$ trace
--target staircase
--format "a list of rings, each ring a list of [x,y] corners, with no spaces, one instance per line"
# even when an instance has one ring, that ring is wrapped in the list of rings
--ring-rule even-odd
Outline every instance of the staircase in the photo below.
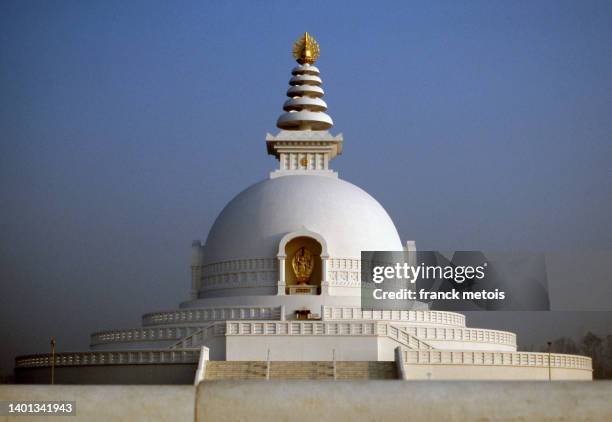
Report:
[[[343,362],[337,362],[337,379],[342,380],[366,380],[389,379],[397,379],[397,367],[395,361],[345,361]]]
[[[263,361],[208,361],[206,364],[205,380],[242,380],[255,379],[266,380],[266,374],[267,362]]]
[[[401,345],[409,349],[416,350],[430,350],[435,348],[428,343],[409,333],[405,328],[391,324],[386,323],[382,323],[377,325],[378,335],[383,335],[394,340]]]
[[[203,344],[205,339],[214,335],[215,327],[218,323],[216,322],[211,322],[192,333],[182,338],[177,342],[168,347],[170,349],[196,349]]]
[[[301,362],[297,361],[278,361],[270,363],[270,379],[308,379],[315,380],[334,379],[333,368],[333,363],[326,361],[305,361]]]
[[[270,363],[270,379],[297,380],[334,380],[334,369],[333,362],[327,361],[275,361]],[[206,365],[205,380],[256,379],[265,380],[267,372],[267,361],[208,361]],[[346,361],[344,362],[336,362],[336,380],[397,379],[397,371],[395,362],[355,361]]]

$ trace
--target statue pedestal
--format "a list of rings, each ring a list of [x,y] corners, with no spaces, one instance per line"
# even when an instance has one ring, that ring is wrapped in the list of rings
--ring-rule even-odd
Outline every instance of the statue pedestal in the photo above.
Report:
[[[310,285],[304,284],[302,285],[295,285],[287,286],[287,288],[288,294],[293,295],[305,294],[306,295],[317,295],[317,292],[318,286],[314,285]]]

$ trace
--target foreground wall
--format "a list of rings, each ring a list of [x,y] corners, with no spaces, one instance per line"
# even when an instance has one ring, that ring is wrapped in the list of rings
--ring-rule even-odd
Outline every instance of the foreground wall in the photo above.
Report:
[[[76,416],[42,418],[41,416],[0,416],[0,420],[23,422],[29,421],[38,422],[45,420],[62,420],[74,422],[135,421],[148,421],[155,422],[159,421],[178,422],[195,420],[194,404],[196,399],[196,388],[189,386],[65,386],[0,385],[0,401],[71,401],[76,402]]]
[[[338,421],[342,420],[365,421],[377,420],[394,421],[416,420],[421,421],[450,421],[498,420],[513,421],[538,420],[573,421],[594,420],[612,420],[612,383],[605,382],[431,382],[381,381],[315,382],[268,381],[264,382],[212,382],[202,384],[196,411],[201,420],[263,420]],[[232,406],[231,414],[228,410],[228,405]]]
[[[201,383],[197,388],[186,386],[0,386],[0,400],[65,400],[76,401],[77,414],[70,421],[211,421],[234,421],[238,420],[261,421],[280,420],[303,421],[375,420],[396,421],[414,420],[457,421],[490,420],[519,421],[531,420],[586,421],[612,420],[612,382],[475,382],[359,381],[213,381]],[[21,422],[43,420],[39,417],[18,416],[5,419]]]

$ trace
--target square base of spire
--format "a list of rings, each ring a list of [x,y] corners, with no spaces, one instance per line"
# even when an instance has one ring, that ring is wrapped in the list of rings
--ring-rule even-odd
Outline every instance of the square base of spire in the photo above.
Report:
[[[329,168],[329,161],[341,153],[343,140],[342,133],[334,136],[327,131],[292,131],[282,130],[275,136],[267,133],[266,140],[268,153],[275,156],[279,161],[279,169],[270,174],[270,178],[291,175],[317,175],[331,177],[337,177],[337,173]]]

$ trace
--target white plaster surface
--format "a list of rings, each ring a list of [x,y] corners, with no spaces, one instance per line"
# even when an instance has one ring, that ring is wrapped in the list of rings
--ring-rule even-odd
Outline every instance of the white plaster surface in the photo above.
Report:
[[[432,421],[568,421],[612,421],[612,382],[589,383],[573,382],[454,382],[360,381],[290,381],[238,382],[224,381],[220,382],[204,382],[201,386],[203,394],[198,396],[198,416],[204,420],[225,421],[251,420],[262,421]]]
[[[41,422],[45,420],[56,420],[76,422],[139,421],[161,422],[194,421],[194,406],[196,391],[192,386],[146,386],[142,385],[120,386],[86,386],[76,385],[72,386],[62,385],[0,385],[0,401],[8,400],[15,401],[76,401],[76,416],[54,417],[32,416],[0,416],[0,421],[9,421],[24,422],[28,421]]]
[[[347,421],[496,421],[612,421],[612,382],[463,382],[417,381],[273,381],[203,381],[197,389],[192,386],[0,386],[0,400],[75,400],[77,404],[77,416],[65,419],[72,421],[174,421]],[[4,417],[0,420],[23,422],[52,420],[41,416]]]
[[[276,257],[280,240],[287,233],[304,229],[318,233],[326,239],[331,257],[347,257],[360,258],[361,250],[402,250],[402,244],[394,224],[384,208],[369,194],[355,185],[340,179],[310,175],[306,176],[291,176],[269,179],[253,185],[239,194],[224,208],[211,229],[205,245],[204,264],[236,259]]]
[[[500,381],[533,380],[548,381],[548,367],[543,367],[484,365],[480,366],[474,365],[446,365],[442,364],[428,365],[419,364],[415,365],[407,364],[405,368],[407,379],[412,380],[485,380]],[[551,368],[551,380],[578,381],[591,381],[592,375],[590,371],[566,368]]]
[[[378,361],[378,345],[376,336],[227,336],[226,360],[257,361],[266,360],[268,350],[270,350],[270,359],[277,361],[331,361],[334,349],[336,353],[336,359],[340,361]],[[385,360],[394,360],[390,358]]]

